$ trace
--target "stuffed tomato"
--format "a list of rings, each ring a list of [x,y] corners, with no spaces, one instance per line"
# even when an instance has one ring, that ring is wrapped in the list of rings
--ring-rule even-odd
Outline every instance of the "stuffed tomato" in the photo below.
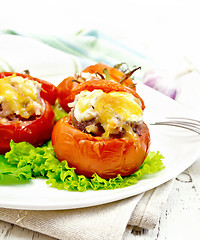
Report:
[[[103,79],[108,78],[113,81],[120,83],[121,86],[125,86],[128,87],[124,90],[131,92],[135,96],[140,99],[142,106],[143,110],[144,108],[144,103],[141,97],[137,94],[136,90],[135,85],[130,77],[133,72],[139,68],[136,68],[132,71],[131,71],[126,74],[121,71],[117,68],[115,67],[111,67],[102,63],[97,63],[99,64],[92,65],[84,69],[81,74],[76,74],[75,76],[71,77],[71,76],[65,79],[57,86],[58,94],[58,100],[61,106],[65,111],[69,112],[71,108],[68,104],[74,101],[75,96],[79,90],[77,90],[77,86],[84,88],[84,85],[80,84],[90,80]],[[104,75],[104,72],[108,74]],[[98,88],[97,84],[95,87]]]
[[[35,146],[39,146],[51,138],[51,134],[53,127],[55,124],[55,118],[53,110],[51,105],[54,104],[57,97],[57,91],[56,87],[52,84],[47,82],[30,76],[26,74],[15,73],[7,72],[2,72],[0,75],[0,141],[0,154],[3,154],[10,150],[10,141],[19,142],[25,141],[30,143]]]
[[[122,176],[127,176],[137,171],[142,164],[148,153],[150,142],[150,136],[148,126],[143,122],[143,118],[144,103],[140,96],[136,93],[136,90],[120,84],[119,81],[115,81],[109,80],[101,76],[101,74],[87,75],[88,79],[79,82],[75,81],[71,78],[71,83],[76,83],[71,90],[67,89],[70,96],[69,107],[70,111],[69,115],[58,121],[55,126],[52,133],[52,143],[57,157],[60,161],[67,160],[70,167],[74,167],[77,174],[82,174],[89,178],[96,173],[101,177],[107,179],[116,177],[119,173]]]

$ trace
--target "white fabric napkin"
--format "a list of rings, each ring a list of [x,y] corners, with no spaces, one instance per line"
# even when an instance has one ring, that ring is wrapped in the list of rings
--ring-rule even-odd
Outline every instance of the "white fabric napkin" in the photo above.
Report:
[[[61,240],[95,240],[118,240],[122,239],[128,225],[142,227],[140,228],[153,229],[157,225],[164,205],[169,195],[173,185],[173,180],[170,181],[156,188],[135,196],[122,200],[102,205],[91,207],[67,210],[43,211],[21,210],[0,208],[0,220],[12,223],[25,228],[57,238]]]
[[[17,72],[21,73],[25,70],[29,70],[31,76],[40,78],[44,80],[52,81],[56,85],[69,75],[72,75],[76,72],[80,70],[80,64],[76,57],[53,48],[45,44],[33,39],[26,37],[12,35],[6,34],[0,34],[0,71]]]

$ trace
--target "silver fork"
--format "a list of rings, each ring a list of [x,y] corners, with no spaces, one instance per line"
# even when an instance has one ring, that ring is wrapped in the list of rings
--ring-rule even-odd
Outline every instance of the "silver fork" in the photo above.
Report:
[[[178,127],[186,129],[194,132],[200,135],[200,121],[195,119],[180,117],[168,117],[165,119],[169,119],[170,120],[156,122],[154,123],[149,124],[152,125],[162,125]]]

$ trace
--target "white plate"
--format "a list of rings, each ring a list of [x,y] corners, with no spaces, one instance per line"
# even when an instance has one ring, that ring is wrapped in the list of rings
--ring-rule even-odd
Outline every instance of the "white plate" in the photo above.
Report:
[[[46,185],[46,181],[41,179],[34,180],[30,183],[24,185],[6,186],[0,186],[0,207],[35,210],[44,210],[69,209],[93,206],[111,202],[132,196],[148,190],[160,185],[176,176],[190,166],[200,155],[200,137],[187,131],[172,127],[154,126],[150,126],[151,137],[152,141],[151,146],[151,151],[155,151],[159,150],[165,157],[164,161],[165,169],[155,174],[151,175],[132,186],[121,189],[79,192],[71,192],[64,190],[58,190]],[[144,85],[138,83],[138,90],[140,94],[144,99],[146,103],[145,119],[150,121],[158,120],[164,116],[172,116],[176,115],[183,116],[188,116],[188,113],[178,103]]]
[[[183,130],[172,127],[156,126],[150,126],[151,140],[151,151],[155,151],[159,150],[165,157],[164,161],[165,169],[155,174],[151,175],[132,186],[126,188],[113,190],[90,191],[82,192],[72,192],[55,189],[47,185],[45,180],[39,179],[34,180],[27,184],[11,186],[0,186],[0,207],[16,209],[41,210],[69,209],[93,206],[111,202],[132,196],[148,190],[160,185],[176,176],[192,164],[200,155],[200,137]],[[71,56],[47,46],[34,40],[16,36],[2,35],[0,38],[0,58],[12,65],[15,71],[21,71],[29,67],[33,76],[40,77],[47,80],[51,80],[56,84],[60,81],[67,75],[75,72],[74,60]],[[190,116],[190,114],[180,105],[171,99],[144,85],[138,83],[137,88],[139,93],[145,101],[146,107],[144,118],[146,123],[150,123],[161,119],[166,116]]]

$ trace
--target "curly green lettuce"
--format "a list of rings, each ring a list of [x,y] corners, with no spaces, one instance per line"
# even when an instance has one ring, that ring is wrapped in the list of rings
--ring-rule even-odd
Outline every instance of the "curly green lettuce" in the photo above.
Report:
[[[123,177],[119,175],[115,178],[107,180],[100,177],[96,174],[93,175],[92,178],[88,178],[82,175],[77,175],[75,172],[75,168],[69,168],[67,161],[59,162],[55,155],[52,145],[50,141],[40,147],[34,147],[30,144],[26,142],[17,143],[11,142],[11,150],[4,155],[0,155],[0,184],[5,183],[6,176],[10,176],[16,179],[16,184],[20,180],[27,182],[38,177],[42,177],[46,179],[46,183],[57,189],[63,189],[71,191],[101,190],[123,188],[135,184],[142,178],[147,175],[155,173],[165,168],[162,161],[163,157],[159,152],[150,152],[142,165],[138,171],[131,175],[126,177]]]
[[[53,110],[55,115],[56,121],[60,120],[61,118],[67,116],[68,114],[60,105],[58,101],[59,100],[56,100],[55,105],[51,106],[53,107]]]

